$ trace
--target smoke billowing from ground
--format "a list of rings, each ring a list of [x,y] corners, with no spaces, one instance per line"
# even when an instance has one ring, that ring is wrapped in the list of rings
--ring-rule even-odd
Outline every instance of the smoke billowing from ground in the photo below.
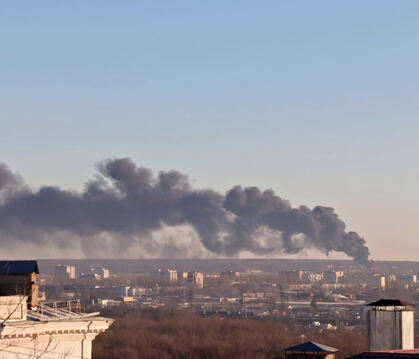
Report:
[[[148,250],[154,250],[160,245],[152,234],[163,227],[190,226],[196,231],[200,242],[205,249],[217,255],[234,256],[242,252],[250,252],[259,255],[286,254],[297,253],[306,248],[316,248],[326,253],[333,251],[343,252],[361,264],[367,264],[369,252],[364,239],[354,232],[346,232],[344,223],[330,207],[317,206],[313,209],[303,206],[293,209],[289,202],[279,197],[271,190],[262,191],[256,187],[233,187],[225,195],[209,189],[193,189],[185,175],[175,171],[161,172],[156,176],[149,170],[135,165],[129,158],[106,160],[99,164],[97,176],[87,183],[84,192],[65,191],[57,187],[45,186],[36,191],[29,190],[18,175],[11,172],[6,165],[0,163],[0,240],[2,245],[16,241],[46,244],[49,238],[54,238],[55,244],[62,248],[73,246],[72,241],[77,241],[86,255],[92,255],[97,248],[107,248],[117,255],[119,250],[126,250],[133,246],[140,246]],[[166,249],[179,251],[176,238],[172,239]]]

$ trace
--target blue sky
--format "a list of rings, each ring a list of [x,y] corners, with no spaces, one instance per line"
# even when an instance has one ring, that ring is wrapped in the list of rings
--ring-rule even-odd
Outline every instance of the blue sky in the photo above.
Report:
[[[367,239],[374,258],[419,260],[417,252],[419,235],[418,209],[419,57],[419,3],[415,1],[230,1],[195,2],[191,1],[144,2],[140,1],[39,1],[2,2],[0,6],[0,158],[36,188],[47,183],[77,190],[93,174],[96,161],[111,157],[129,156],[139,164],[157,170],[176,169],[189,174],[196,187],[209,187],[224,191],[236,184],[271,188],[295,205],[329,205],[335,207],[350,229],[358,232]]]

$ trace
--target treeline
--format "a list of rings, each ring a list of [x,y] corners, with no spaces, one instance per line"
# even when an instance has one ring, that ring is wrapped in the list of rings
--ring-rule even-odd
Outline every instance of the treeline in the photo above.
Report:
[[[340,349],[339,358],[343,358],[366,351],[366,333],[346,330],[331,331],[327,330],[322,332],[284,324],[274,320],[229,319],[220,317],[202,318],[195,315],[189,311],[153,310],[142,311],[123,307],[102,311],[102,315],[117,319],[108,331],[98,336],[93,343],[93,359],[112,359],[116,358],[125,359],[219,359],[277,359],[283,357],[283,349],[306,341],[310,340]]]

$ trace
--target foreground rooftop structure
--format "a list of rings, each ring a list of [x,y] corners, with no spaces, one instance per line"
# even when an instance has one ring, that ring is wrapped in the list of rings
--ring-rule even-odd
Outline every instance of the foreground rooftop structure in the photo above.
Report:
[[[69,358],[90,359],[92,355],[92,340],[100,333],[104,332],[113,323],[111,319],[100,317],[98,313],[85,313],[77,312],[77,303],[72,304],[66,301],[60,308],[59,303],[41,304],[37,310],[27,310],[26,297],[20,296],[2,296],[0,300],[0,359],[19,358],[59,359]]]
[[[289,348],[284,349],[286,359],[304,359],[317,358],[334,359],[338,349],[321,344],[314,342],[309,341]]]
[[[39,274],[39,271],[37,261],[33,260],[22,260],[20,261],[0,261],[0,275],[29,275],[33,273]]]
[[[381,299],[367,305],[370,309],[367,314],[368,328],[368,351],[373,352],[395,350],[414,350],[414,312],[411,304],[407,302],[397,299]]]
[[[9,296],[18,294],[23,295],[28,297],[27,302],[29,308],[36,308],[38,304],[38,296],[39,288],[37,282],[37,278],[39,271],[37,261],[31,260],[24,260],[20,261],[0,261],[0,296]]]
[[[412,349],[410,350],[398,350],[382,351],[370,352],[366,352],[353,356],[347,359],[398,359],[407,358],[419,358],[419,349]]]
[[[90,359],[92,355],[92,342],[95,337],[109,328],[114,321],[100,316],[98,312],[92,313],[82,313],[79,301],[53,302],[48,303],[44,302],[38,303],[36,277],[39,272],[37,261],[0,261],[0,359],[76,359]]]

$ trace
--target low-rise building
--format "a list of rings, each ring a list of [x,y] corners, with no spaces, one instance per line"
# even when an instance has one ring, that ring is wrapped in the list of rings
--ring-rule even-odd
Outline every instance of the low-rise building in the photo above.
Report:
[[[323,273],[323,275],[324,281],[328,283],[339,283],[339,280],[344,277],[344,272],[342,271],[327,271]]]
[[[302,279],[302,280],[307,282],[314,283],[319,282],[323,280],[323,275],[322,273],[308,272],[303,272]]]

